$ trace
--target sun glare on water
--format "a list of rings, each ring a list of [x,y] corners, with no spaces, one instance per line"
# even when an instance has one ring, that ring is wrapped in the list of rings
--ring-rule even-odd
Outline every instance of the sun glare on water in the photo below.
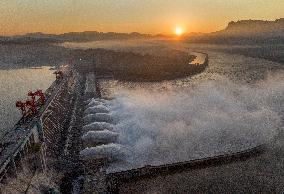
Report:
[[[176,26],[175,33],[177,36],[181,36],[184,32],[182,28],[181,27],[177,27]]]

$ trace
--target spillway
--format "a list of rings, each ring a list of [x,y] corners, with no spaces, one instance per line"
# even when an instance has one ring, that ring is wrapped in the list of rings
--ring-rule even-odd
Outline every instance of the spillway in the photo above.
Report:
[[[109,113],[110,110],[108,109],[109,108],[103,105],[98,105],[96,106],[90,107],[85,110],[84,113],[87,114],[103,113]]]
[[[90,131],[98,131],[106,129],[112,131],[114,129],[114,125],[110,124],[111,123],[101,122],[93,122],[93,123],[83,126],[82,130],[85,132]]]
[[[112,123],[113,121],[112,116],[110,114],[104,113],[97,113],[93,114],[90,114],[86,115],[83,119],[85,124],[90,124],[97,121],[99,122],[103,122]]]
[[[118,139],[119,134],[118,133],[107,130],[103,130],[101,131],[89,131],[82,136],[83,143],[87,146],[84,147],[91,147],[100,144],[104,144],[113,143],[117,141]]]
[[[121,159],[126,155],[126,150],[122,146],[118,144],[110,143],[111,144],[106,144],[94,147],[86,148],[81,151],[80,154],[84,159],[96,160],[97,159],[106,159],[109,161],[113,161]]]

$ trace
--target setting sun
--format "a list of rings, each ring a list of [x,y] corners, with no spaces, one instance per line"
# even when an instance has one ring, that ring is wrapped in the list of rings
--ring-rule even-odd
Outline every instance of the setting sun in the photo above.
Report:
[[[177,36],[181,36],[184,32],[182,28],[181,27],[177,27],[176,26],[175,33]]]

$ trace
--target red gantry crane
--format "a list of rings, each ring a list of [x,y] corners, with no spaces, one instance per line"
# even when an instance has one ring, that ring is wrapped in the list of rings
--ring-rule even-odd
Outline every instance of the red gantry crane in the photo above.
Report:
[[[40,106],[44,105],[46,99],[44,93],[41,91],[43,90],[38,90],[34,92],[31,92],[33,91],[28,92],[28,96],[32,98],[25,101],[27,102],[17,101],[16,103],[16,107],[20,109],[22,112],[23,117],[27,117],[31,115],[32,116],[36,114]],[[39,97],[39,99],[36,99],[36,97]]]
[[[21,101],[17,101],[16,103],[16,107],[20,109],[22,111],[22,115],[25,115],[26,113],[26,107],[27,109],[26,103]]]
[[[16,103],[16,107],[21,110],[23,117],[25,117],[34,116],[37,112],[40,107],[40,106],[44,105],[46,98],[42,90],[38,90],[34,92],[30,91],[28,92],[28,96],[32,98],[25,101],[26,102],[18,101]],[[63,71],[59,70],[54,72],[54,73],[56,76],[56,80],[59,80],[63,78]],[[39,99],[36,99],[36,97],[39,97]]]
[[[35,92],[29,91],[28,96],[30,96],[31,97],[33,102],[35,103],[36,101],[36,97],[37,95],[40,99],[40,102],[42,106],[45,102],[45,96],[43,92],[41,91],[43,90],[38,90]]]

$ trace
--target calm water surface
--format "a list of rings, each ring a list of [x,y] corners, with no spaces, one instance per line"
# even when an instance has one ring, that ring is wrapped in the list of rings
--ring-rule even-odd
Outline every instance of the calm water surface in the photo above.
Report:
[[[53,71],[49,70],[50,67],[43,67],[41,68],[32,69],[30,68],[20,69],[0,70],[0,137],[6,131],[12,128],[15,123],[20,119],[21,115],[19,110],[15,107],[15,103],[18,99],[23,101],[27,99],[27,94],[29,90],[35,90],[39,89],[46,90],[51,84],[55,79]]]

